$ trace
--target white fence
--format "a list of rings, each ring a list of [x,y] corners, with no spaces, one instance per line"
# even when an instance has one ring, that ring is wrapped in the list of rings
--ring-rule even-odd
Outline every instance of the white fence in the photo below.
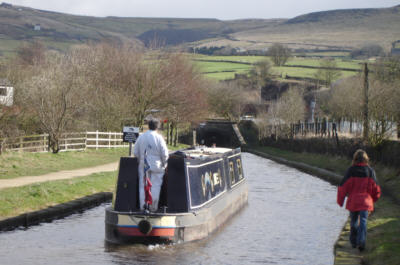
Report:
[[[129,143],[124,143],[122,140],[123,133],[117,132],[102,132],[97,131],[93,132],[72,132],[63,134],[59,142],[61,148],[59,152],[84,150],[88,148],[92,148],[96,149],[103,148],[108,148],[125,147],[129,146]],[[49,134],[42,134],[38,135],[23,136],[14,138],[0,139],[1,149],[3,151],[35,152],[49,152]]]
[[[124,143],[122,140],[123,133],[117,132],[101,132],[95,131],[97,132],[86,132],[86,140],[85,144],[86,148],[109,148],[122,147],[129,146],[129,143]]]

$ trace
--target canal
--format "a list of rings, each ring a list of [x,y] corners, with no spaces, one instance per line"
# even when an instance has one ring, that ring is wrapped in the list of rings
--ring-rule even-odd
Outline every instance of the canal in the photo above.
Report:
[[[104,209],[110,204],[105,204],[80,214],[76,214],[66,218],[26,229],[0,233],[0,264],[75,264],[198,264],[315,264],[333,264],[333,246],[347,218],[347,212],[336,205],[336,188],[328,183],[297,170],[245,152],[242,157],[245,175],[248,181],[249,191],[249,204],[225,225],[223,229],[202,241],[172,245],[150,245],[110,246],[104,242]]]

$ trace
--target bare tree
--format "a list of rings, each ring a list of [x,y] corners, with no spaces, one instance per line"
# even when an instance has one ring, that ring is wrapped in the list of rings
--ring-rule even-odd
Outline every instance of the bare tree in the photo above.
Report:
[[[244,99],[244,98],[239,87],[235,86],[235,84],[220,83],[209,87],[208,94],[208,99],[210,111],[215,115],[233,121],[238,121],[240,116],[240,107]]]
[[[134,47],[108,44],[101,44],[93,46],[87,47],[85,73],[89,88],[88,92],[90,97],[87,101],[87,105],[90,116],[91,123],[96,127],[103,130],[119,130],[124,122],[128,122],[132,125],[141,127],[146,114],[146,111],[157,106],[159,102],[163,100],[163,96],[162,92],[165,88],[162,84],[162,71],[163,63],[162,59],[139,52]]]
[[[271,72],[271,65],[269,61],[270,60],[265,59],[265,60],[258,61],[251,70],[250,70],[248,79],[246,84],[244,84],[247,88],[254,89],[259,89],[263,87],[270,81],[272,77]]]
[[[375,56],[381,56],[384,54],[384,50],[382,47],[382,46],[375,44],[368,44],[358,49],[354,49],[350,54],[351,57],[354,58],[370,58]]]
[[[278,100],[277,111],[277,115],[283,123],[281,128],[281,132],[288,137],[291,136],[290,133],[291,124],[293,124],[299,121],[304,119],[305,115],[305,102],[303,98],[303,90],[300,88],[289,88],[286,92],[285,91]]]
[[[276,139],[278,135],[281,122],[280,117],[279,119],[277,111],[278,109],[278,103],[275,101],[271,101],[268,105],[268,110],[261,110],[258,115],[258,119],[256,119],[256,123],[258,128],[258,132],[259,140],[270,136]]]
[[[368,142],[375,146],[380,144],[384,140],[388,138],[395,131],[395,122],[398,114],[399,108],[400,91],[396,82],[383,82],[374,78],[369,81],[368,98],[368,121],[369,133]],[[363,97],[361,96],[363,92],[364,80],[362,75],[346,79],[332,89],[326,106],[331,116],[337,119],[344,118],[349,118],[354,121],[362,121],[363,117]]]
[[[399,86],[400,78],[400,56],[388,56],[379,59],[373,66],[372,70],[373,78],[377,80],[386,86],[392,86],[392,95],[391,99],[396,102],[400,102],[400,90]],[[396,104],[394,107],[394,112],[395,120],[397,124],[397,134],[400,139],[400,104]]]
[[[178,136],[178,128],[179,124],[186,124],[190,123],[194,124],[204,119],[208,113],[206,89],[208,82],[205,81],[202,76],[184,56],[179,54],[169,54],[164,58],[165,62],[162,73],[163,74],[162,78],[165,82],[164,87],[167,89],[163,90],[165,101],[160,103],[160,107],[164,110],[164,114],[168,119],[171,126],[171,131],[175,132],[174,137],[170,137],[171,141],[174,139],[174,144],[176,147]]]
[[[395,84],[391,83],[385,83],[375,80],[370,83],[369,99],[368,103],[369,121],[369,126],[370,130],[369,137],[369,141],[373,146],[377,146],[381,144],[384,140],[389,138],[394,132],[396,128],[394,122],[396,121],[397,111],[400,102],[396,100],[400,97],[399,96],[398,86],[396,90]]]
[[[97,124],[97,127],[105,130],[120,129],[123,123],[127,123],[139,127],[143,125],[144,119],[150,110],[156,110],[172,124],[172,128],[177,129],[179,123],[192,122],[202,118],[207,109],[203,90],[204,84],[200,74],[196,72],[191,64],[182,55],[172,54],[156,51],[139,52],[133,47],[104,44],[88,48],[87,57],[87,69],[85,74],[88,78],[90,99],[88,101],[88,107],[92,123]]]
[[[275,137],[292,137],[291,132],[291,124],[297,123],[299,120],[303,120],[305,115],[305,102],[303,98],[303,91],[301,88],[293,87],[284,92],[278,100],[269,102],[268,112],[265,114],[263,116],[264,121],[260,123],[261,133],[264,137],[269,134]]]
[[[317,79],[320,80],[328,87],[341,76],[341,72],[337,68],[337,64],[335,60],[333,59],[325,59],[320,62],[320,67],[313,76]]]
[[[21,64],[26,65],[30,65],[39,64],[43,62],[44,62],[46,50],[45,46],[40,42],[38,41],[34,41],[29,43],[24,44],[20,47],[17,50],[17,55],[18,55],[17,59]]]
[[[285,46],[282,45],[282,44],[274,43],[268,50],[268,54],[270,55],[273,62],[276,66],[281,66],[285,65],[288,60],[291,56],[291,54],[290,49]]]
[[[26,90],[26,104],[38,117],[43,131],[49,134],[49,144],[53,153],[57,153],[60,149],[60,140],[62,133],[66,131],[69,124],[73,121],[74,117],[79,110],[81,105],[81,99],[79,91],[84,83],[79,71],[80,65],[78,59],[72,52],[64,55],[57,54],[53,54],[47,57],[45,62],[41,65],[37,65],[38,72],[31,78],[25,80],[24,86]]]
[[[353,120],[362,120],[362,109],[363,101],[361,96],[363,87],[360,77],[352,77],[344,80],[338,84],[332,87],[328,94],[327,98],[321,100],[321,104],[325,104],[326,108],[325,108],[329,115],[334,119],[349,118]]]

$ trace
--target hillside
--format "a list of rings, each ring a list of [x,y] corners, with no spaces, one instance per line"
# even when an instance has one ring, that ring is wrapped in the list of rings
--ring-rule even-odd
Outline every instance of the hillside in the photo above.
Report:
[[[263,43],[266,44],[277,42],[286,44],[293,48],[346,49],[350,49],[360,47],[366,44],[378,44],[389,50],[393,41],[400,39],[400,6],[396,6],[391,8],[373,9],[359,9],[337,10],[311,13],[293,18],[273,27],[254,30],[250,30],[232,34],[231,37],[237,41],[251,45],[256,42],[259,45]]]
[[[49,47],[55,49],[63,49],[72,44],[81,43],[89,41],[109,40],[118,41],[133,41],[139,43],[147,43],[151,39],[158,38],[160,42],[170,45],[174,45],[186,42],[190,42],[212,37],[221,36],[240,31],[265,27],[271,21],[261,19],[253,20],[231,21],[221,21],[214,19],[188,19],[166,18],[134,18],[112,17],[101,17],[79,16],[41,10],[26,7],[9,5],[4,3],[0,5],[0,52],[7,53],[11,53],[20,45],[25,41],[30,41],[34,39],[42,41]],[[35,25],[40,25],[40,30],[34,30]]]
[[[229,45],[246,49],[263,49],[276,42],[285,44],[292,48],[331,50],[348,50],[367,44],[379,44],[388,49],[393,41],[400,40],[400,6],[391,8],[373,9],[356,9],[325,11],[307,14],[290,19],[249,19],[225,21],[214,19],[141,18],[79,16],[67,14],[34,9],[29,7],[15,6],[3,3],[0,7],[0,55],[11,56],[19,46],[28,41],[39,40],[51,49],[64,50],[71,45],[93,41],[109,40],[123,42],[133,42],[139,45],[146,45],[155,38],[162,44],[181,47],[224,46]],[[35,25],[40,25],[40,29],[35,29]]]

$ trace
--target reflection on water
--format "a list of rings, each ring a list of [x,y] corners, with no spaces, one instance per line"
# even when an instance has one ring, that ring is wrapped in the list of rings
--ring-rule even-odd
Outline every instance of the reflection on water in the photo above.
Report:
[[[103,205],[80,214],[24,230],[19,230],[0,234],[0,264],[134,264],[253,264],[257,263],[272,264],[333,264],[333,245],[347,217],[347,212],[336,205],[336,188],[328,183],[296,170],[250,154],[245,153],[242,158],[249,187],[249,205],[227,223],[223,229],[205,240],[177,245],[156,245],[146,246],[142,245],[112,246],[104,242],[104,210],[107,205]]]

